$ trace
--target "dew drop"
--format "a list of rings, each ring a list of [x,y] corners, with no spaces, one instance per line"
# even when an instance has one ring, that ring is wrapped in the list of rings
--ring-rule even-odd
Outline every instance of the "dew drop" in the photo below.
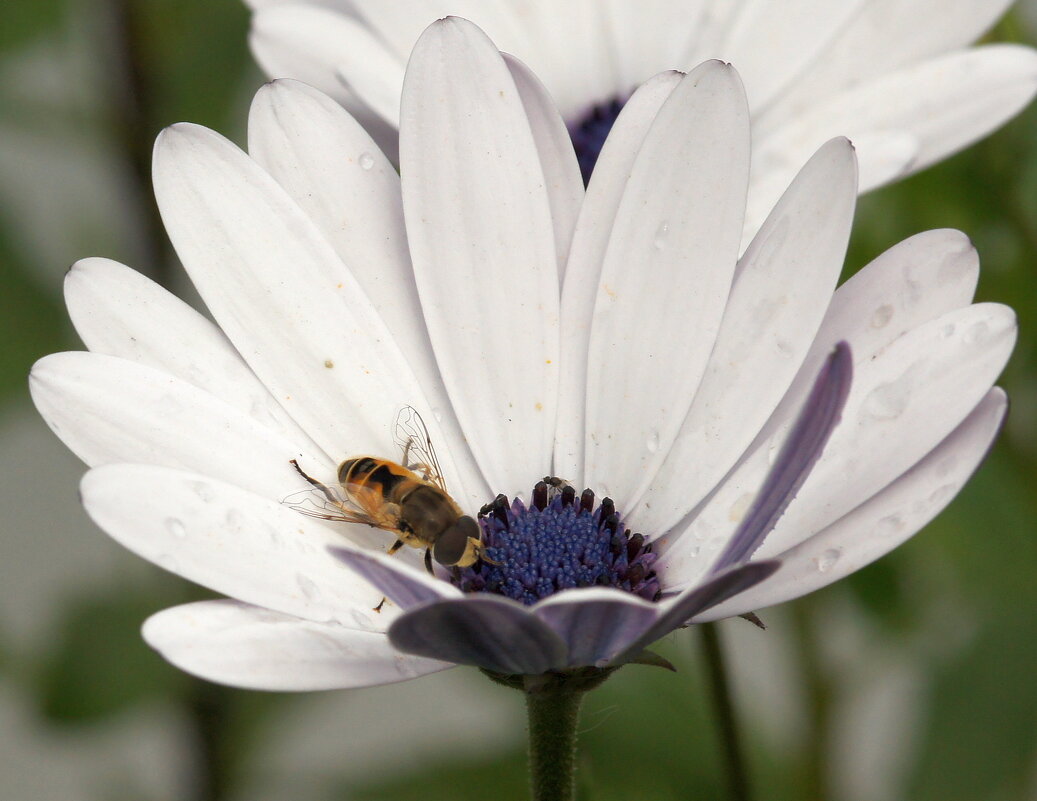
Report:
[[[981,321],[973,324],[964,334],[963,339],[966,344],[973,345],[983,344],[990,336],[990,330],[989,325],[985,322]]]
[[[667,238],[669,231],[669,223],[666,221],[662,221],[658,227],[655,233],[653,244],[656,250],[660,251],[664,250],[667,244]]]
[[[864,408],[867,414],[878,420],[890,420],[899,417],[906,409],[910,400],[913,380],[910,373],[906,373],[898,379],[878,386],[868,395],[864,402]]]
[[[841,555],[840,549],[828,549],[815,558],[814,562],[818,571],[823,573],[829,571],[836,563]]]
[[[363,628],[372,628],[372,622],[369,616],[358,610],[354,609],[351,612],[351,616],[355,624]],[[387,606],[390,602],[386,601]]]
[[[364,152],[359,156],[358,163],[362,170],[369,171],[374,167],[375,163],[374,156],[368,152]]]
[[[940,330],[941,337],[945,339],[950,338],[954,334],[956,329],[955,324],[949,323],[943,326]]]
[[[949,483],[938,487],[930,494],[928,499],[931,504],[935,506],[942,506],[949,501],[955,492],[955,484]]]
[[[878,329],[882,328],[888,324],[892,318],[894,313],[893,305],[885,304],[878,307],[873,314],[871,320],[871,327]]]
[[[186,528],[181,520],[174,518],[167,518],[165,522],[165,527],[170,534],[179,539],[182,539],[186,537]]]
[[[876,525],[876,533],[880,536],[891,536],[899,532],[904,527],[904,522],[900,515],[894,514],[881,518]]]
[[[155,560],[156,564],[167,571],[175,573],[179,571],[179,565],[177,560],[169,553],[159,555]]]
[[[307,577],[301,574],[296,574],[296,583],[305,599],[311,603],[318,603],[321,599],[321,592],[315,583]]]
[[[213,501],[215,496],[211,487],[207,484],[203,482],[194,482],[190,485],[197,497],[205,503],[209,503]]]
[[[729,511],[729,518],[732,522],[737,523],[741,522],[750,507],[754,498],[754,493],[748,492],[740,496],[732,505]]]
[[[784,358],[790,358],[793,353],[793,348],[791,344],[783,340],[777,340],[775,343],[776,350],[779,355]]]
[[[432,408],[432,414],[437,423],[442,423],[443,419],[443,415],[442,411],[438,408]]]
[[[688,554],[689,558],[693,559],[698,557],[702,549],[698,546],[694,546],[689,550]]]
[[[659,433],[655,430],[651,430],[646,441],[646,447],[649,453],[655,453],[659,450],[660,440]]]

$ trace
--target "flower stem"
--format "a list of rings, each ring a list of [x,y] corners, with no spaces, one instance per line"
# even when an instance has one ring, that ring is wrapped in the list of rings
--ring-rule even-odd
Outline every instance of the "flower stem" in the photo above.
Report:
[[[750,801],[751,795],[746,767],[741,745],[738,726],[726,671],[723,652],[716,623],[707,623],[699,626],[702,632],[701,640],[710,686],[710,692],[717,721],[726,769],[730,798],[734,801]]]
[[[529,760],[532,801],[572,801],[575,795],[574,785],[577,725],[580,706],[584,695],[584,691],[561,687],[546,689],[526,689],[529,737]]]

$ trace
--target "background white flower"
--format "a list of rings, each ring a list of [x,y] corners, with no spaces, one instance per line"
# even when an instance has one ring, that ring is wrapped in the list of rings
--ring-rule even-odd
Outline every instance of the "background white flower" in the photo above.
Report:
[[[611,122],[610,103],[625,100],[635,87],[663,69],[688,69],[711,57],[733,62],[745,84],[753,121],[752,177],[746,222],[747,237],[752,235],[805,160],[828,139],[842,135],[854,141],[860,163],[860,191],[866,191],[926,167],[994,130],[1028,103],[1037,89],[1037,55],[1031,48],[1001,44],[968,47],[1004,13],[1008,0],[783,0],[571,0],[565,3],[522,0],[488,3],[483,0],[246,0],[255,10],[250,41],[259,64],[269,76],[301,79],[336,97],[357,112],[391,154],[400,117],[400,97],[406,62],[415,40],[427,24],[450,13],[468,18],[483,27],[500,48],[526,62],[545,84],[571,129],[593,119],[596,105]],[[601,135],[591,133],[589,147],[600,145]]]
[[[477,610],[506,605],[488,595],[476,600],[422,573],[413,553],[386,559],[384,533],[305,518],[281,501],[305,485],[287,462],[294,457],[326,481],[340,458],[365,452],[393,457],[390,423],[399,405],[416,405],[431,428],[451,491],[469,513],[498,493],[521,494],[546,471],[613,497],[630,527],[658,541],[664,589],[695,591],[752,506],[826,355],[839,340],[853,347],[855,375],[840,424],[802,489],[755,556],[781,559],[781,570],[698,619],[735,614],[801,595],[849,573],[901,543],[944,507],[981,460],[1004,415],[1004,394],[991,387],[1014,343],[1015,315],[1002,305],[969,305],[979,264],[964,236],[943,230],[920,235],[885,253],[832,296],[848,238],[856,190],[856,161],[846,140],[829,142],[809,161],[741,259],[737,258],[749,167],[748,109],[735,71],[714,61],[685,76],[664,73],[639,89],[620,115],[585,198],[566,131],[534,77],[462,20],[433,25],[412,58],[403,96],[400,178],[366,133],[336,103],[305,85],[282,80],[259,91],[250,114],[249,157],[214,132],[184,124],[166,131],[155,147],[155,188],[170,237],[219,328],[130,269],[98,258],[80,262],[66,280],[70,315],[91,352],[48,356],[32,371],[33,400],[58,436],[94,468],[82,482],[85,507],[111,535],[150,560],[234,599],[175,607],[150,619],[144,634],[171,662],[214,680],[250,687],[310,689],[384,683],[444,668],[445,663],[396,652],[384,634],[389,623],[426,612],[422,633],[454,625],[448,606],[469,626]],[[643,624],[660,610],[627,594],[597,588],[556,595],[532,611],[509,606],[508,619],[549,627],[572,647],[589,629],[566,628],[584,613],[600,623],[602,607]],[[345,552],[375,586],[345,571],[327,548]],[[415,612],[370,611],[383,593]],[[447,635],[439,658],[472,662]],[[521,671],[556,666],[553,644],[541,663],[507,663]]]

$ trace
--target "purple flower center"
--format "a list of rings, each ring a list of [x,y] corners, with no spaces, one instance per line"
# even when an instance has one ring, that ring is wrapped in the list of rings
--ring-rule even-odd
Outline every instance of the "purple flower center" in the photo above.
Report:
[[[519,498],[511,502],[502,494],[481,510],[478,516],[487,558],[454,572],[453,583],[465,592],[490,592],[503,595],[529,605],[563,589],[597,586],[616,587],[653,601],[659,597],[660,585],[652,566],[657,557],[641,534],[632,534],[623,524],[611,499],[605,498],[595,509],[593,492],[588,489],[577,500],[574,488],[555,479],[546,479],[535,486],[529,508]]]
[[[605,141],[625,102],[617,97],[608,101],[594,105],[584,116],[568,127],[574,147],[585,185],[588,183]]]

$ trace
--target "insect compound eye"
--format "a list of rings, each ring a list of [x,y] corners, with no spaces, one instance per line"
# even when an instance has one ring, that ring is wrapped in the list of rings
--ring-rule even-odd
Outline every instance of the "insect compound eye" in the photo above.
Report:
[[[433,547],[433,556],[437,562],[445,566],[454,566],[464,561],[468,551],[470,538],[479,539],[480,531],[478,524],[471,517],[463,516],[456,521],[453,525],[443,531],[436,541]],[[472,562],[466,562],[465,566]]]

